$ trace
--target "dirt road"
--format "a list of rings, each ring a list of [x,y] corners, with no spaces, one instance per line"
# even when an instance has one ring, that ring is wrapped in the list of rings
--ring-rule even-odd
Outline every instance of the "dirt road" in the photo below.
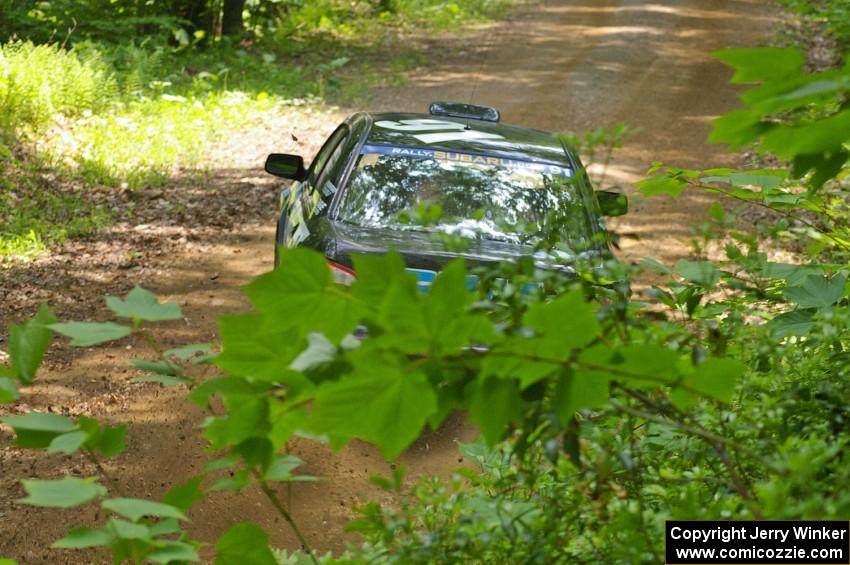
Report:
[[[501,108],[504,121],[553,130],[585,130],[622,121],[643,131],[619,152],[608,176],[623,185],[640,177],[651,161],[702,167],[738,164],[738,158],[704,142],[711,118],[735,106],[734,90],[726,84],[731,73],[711,59],[708,52],[719,47],[757,45],[776,8],[766,0],[547,0],[517,11],[509,21],[460,38],[433,42],[434,64],[415,73],[405,87],[375,91],[373,108],[423,110],[431,100],[471,100]],[[0,273],[0,324],[33,312],[39,301],[50,300],[64,319],[88,319],[105,315],[100,295],[124,293],[137,282],[183,305],[186,319],[168,327],[166,346],[215,339],[215,316],[247,307],[238,287],[271,266],[275,185],[258,171],[263,158],[270,150],[310,153],[341,117],[332,111],[298,123],[258,124],[240,139],[229,139],[222,145],[230,170],[216,172],[209,189],[180,193],[202,207],[245,193],[252,204],[221,211],[236,224],[188,231],[151,222],[105,240],[103,254],[122,244],[143,256],[127,265],[124,249],[81,270],[79,254],[68,253],[54,261]],[[123,366],[126,358],[145,355],[142,342],[131,341],[110,349],[71,351],[65,346],[54,347],[39,384],[26,390],[15,411],[46,410],[68,414],[90,414],[111,422],[130,423],[129,452],[108,466],[125,496],[161,496],[168,486],[200,473],[205,455],[196,429],[201,414],[181,400],[181,392],[128,382],[135,374]],[[325,478],[322,482],[299,485],[285,494],[309,541],[320,549],[341,549],[343,542],[342,526],[352,515],[351,505],[367,496],[379,496],[366,480],[371,473],[387,473],[388,465],[370,448],[357,442],[335,455],[311,442],[295,441],[291,451],[306,460],[304,472]],[[44,550],[72,524],[96,520],[96,513],[53,512],[13,504],[21,494],[18,477],[58,478],[64,472],[90,477],[96,473],[84,460],[37,456],[11,449],[7,431],[0,436],[0,554],[28,563],[78,563],[80,555]],[[617,228],[641,238],[623,241],[625,258],[651,255],[668,263],[688,253],[688,225],[701,221],[707,203],[687,196],[676,202],[668,200],[632,201],[632,212]],[[295,548],[294,537],[257,492],[249,488],[240,494],[216,494],[193,511],[193,534],[211,542],[233,521],[252,520],[271,531],[274,545]],[[459,462],[454,441],[471,439],[472,431],[456,421],[415,445],[402,459],[415,474],[445,473]],[[167,252],[158,254],[147,248],[171,240]],[[190,207],[185,225],[196,226]]]
[[[706,142],[710,120],[736,106],[735,90],[727,84],[732,73],[710,57],[711,51],[725,47],[757,46],[774,21],[776,6],[761,0],[546,0],[518,13],[512,20],[467,41],[436,68],[429,68],[416,75],[407,89],[380,93],[375,99],[380,109],[407,109],[421,111],[433,100],[461,100],[495,106],[502,112],[502,120],[547,130],[581,132],[622,122],[641,131],[617,154],[606,178],[623,186],[641,178],[653,160],[695,169],[740,164],[738,157]],[[648,255],[669,262],[688,253],[688,226],[700,220],[706,205],[697,198],[683,198],[676,202],[666,198],[642,201],[633,197],[631,214],[617,225],[618,230],[639,236],[641,241],[623,240],[623,256],[630,258]]]

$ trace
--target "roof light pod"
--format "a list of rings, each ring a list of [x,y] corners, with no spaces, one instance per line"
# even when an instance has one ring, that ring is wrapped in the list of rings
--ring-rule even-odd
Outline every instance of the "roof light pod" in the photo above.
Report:
[[[434,102],[430,104],[429,111],[430,115],[470,119],[492,122],[499,122],[500,118],[500,114],[498,110],[492,107],[464,103],[450,102]]]

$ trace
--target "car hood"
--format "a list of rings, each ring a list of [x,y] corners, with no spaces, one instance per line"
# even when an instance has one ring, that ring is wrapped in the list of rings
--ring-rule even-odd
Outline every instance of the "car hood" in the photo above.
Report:
[[[334,242],[334,254],[339,261],[350,264],[351,255],[367,253],[383,253],[390,249],[394,249],[402,255],[408,268],[426,269],[438,271],[453,258],[464,258],[469,266],[485,263],[516,260],[522,257],[535,256],[543,267],[553,268],[547,256],[540,252],[535,253],[533,247],[509,242],[481,239],[473,240],[468,248],[463,251],[448,251],[442,242],[435,240],[433,233],[410,229],[362,227],[340,222],[328,222],[329,226],[328,234]],[[566,264],[559,269],[573,271]]]

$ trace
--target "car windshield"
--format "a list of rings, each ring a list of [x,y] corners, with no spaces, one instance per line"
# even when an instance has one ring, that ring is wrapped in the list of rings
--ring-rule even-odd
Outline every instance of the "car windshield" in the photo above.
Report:
[[[580,243],[586,248],[591,238],[589,218],[571,170],[563,166],[510,159],[488,155],[454,152],[420,148],[365,145],[339,207],[338,220],[364,227],[404,229],[438,230],[470,237],[514,243],[529,243],[535,241],[540,233],[556,226],[563,236],[563,241],[573,248]],[[439,204],[443,212],[437,226],[410,225],[399,218],[402,213],[417,209],[420,204]]]

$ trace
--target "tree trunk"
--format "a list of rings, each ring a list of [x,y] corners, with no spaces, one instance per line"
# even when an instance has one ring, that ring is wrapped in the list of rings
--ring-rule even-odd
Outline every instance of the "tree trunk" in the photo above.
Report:
[[[213,34],[212,24],[213,22],[212,13],[209,8],[207,0],[188,0],[181,5],[177,12],[180,17],[191,22],[192,26],[190,33],[197,31],[203,31],[206,35],[204,41],[208,40]]]
[[[221,32],[223,36],[235,36],[241,34],[244,29],[243,24],[243,12],[245,5],[245,0],[224,0]]]

